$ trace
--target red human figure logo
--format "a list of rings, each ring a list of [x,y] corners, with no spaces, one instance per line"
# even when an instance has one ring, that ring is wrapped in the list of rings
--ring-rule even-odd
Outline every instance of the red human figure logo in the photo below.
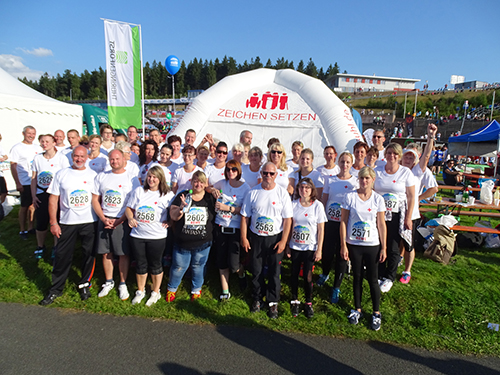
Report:
[[[279,105],[280,103],[279,109],[282,110],[288,109],[288,97],[286,93],[283,93],[279,100]]]
[[[268,100],[273,97],[272,96],[270,92],[271,91],[267,91],[266,93],[262,95],[262,109],[267,109]]]
[[[257,108],[259,108],[261,103],[259,100],[258,93],[253,93],[252,97],[246,101],[246,107]]]

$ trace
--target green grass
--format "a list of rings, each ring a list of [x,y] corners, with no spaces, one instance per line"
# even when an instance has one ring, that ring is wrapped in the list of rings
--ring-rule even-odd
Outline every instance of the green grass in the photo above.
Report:
[[[351,326],[345,318],[353,305],[352,288],[352,278],[346,278],[341,287],[342,295],[338,306],[328,303],[331,279],[324,288],[315,287],[313,304],[316,316],[310,320],[302,316],[292,318],[289,309],[290,290],[288,286],[291,265],[288,260],[283,261],[282,288],[282,302],[279,307],[280,317],[276,320],[269,320],[264,312],[252,315],[249,311],[250,296],[248,291],[244,294],[239,293],[236,277],[231,279],[232,298],[225,303],[219,303],[220,285],[217,271],[211,261],[204,288],[202,298],[194,303],[189,302],[189,280],[182,282],[176,301],[168,305],[163,299],[151,308],[131,305],[130,301],[121,302],[115,292],[102,299],[96,298],[100,285],[104,281],[100,257],[98,261],[92,289],[93,296],[85,303],[81,302],[74,285],[78,278],[78,267],[72,267],[64,293],[50,308],[74,309],[95,313],[128,316],[134,315],[152,319],[167,319],[193,324],[209,324],[253,327],[284,332],[294,332],[366,340],[374,340],[435,350],[446,350],[468,354],[500,356],[500,333],[487,329],[488,322],[500,323],[500,249],[460,249],[454,265],[444,266],[423,258],[418,252],[413,268],[411,284],[406,285],[396,282],[390,293],[382,295],[381,310],[383,317],[382,329],[378,332],[369,331],[367,319],[363,319],[358,326]],[[33,236],[27,241],[21,241],[18,236],[17,213],[17,207],[0,225],[0,301],[30,304],[37,304],[48,290],[51,282],[51,265],[48,259],[37,261],[32,254],[36,244]],[[371,311],[368,286],[365,281],[363,304],[367,317]],[[131,293],[135,292],[135,276],[132,269],[128,282]],[[320,271],[320,266],[315,267],[315,280]],[[73,263],[79,265],[78,250]],[[162,286],[162,295],[166,290],[166,278]]]

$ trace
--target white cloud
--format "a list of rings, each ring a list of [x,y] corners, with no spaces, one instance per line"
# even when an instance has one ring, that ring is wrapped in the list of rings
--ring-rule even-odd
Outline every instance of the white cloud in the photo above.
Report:
[[[38,57],[53,56],[53,52],[49,49],[47,49],[42,47],[38,47],[40,48],[35,48],[31,50],[29,50],[22,48],[18,48],[27,54],[30,54]]]
[[[9,73],[13,76],[17,78],[22,78],[26,77],[30,80],[34,80],[38,81],[43,73],[42,71],[33,70],[24,65],[21,57],[13,55],[5,54],[0,54],[0,67]]]

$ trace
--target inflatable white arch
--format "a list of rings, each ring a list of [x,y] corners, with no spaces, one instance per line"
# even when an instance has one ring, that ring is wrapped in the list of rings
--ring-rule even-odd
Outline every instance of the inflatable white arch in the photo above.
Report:
[[[184,137],[186,130],[191,129],[196,131],[198,141],[208,133],[227,143],[230,149],[234,143],[239,142],[239,135],[242,130],[250,130],[253,134],[252,146],[259,146],[265,153],[268,139],[274,137],[279,138],[286,150],[287,158],[291,157],[291,144],[297,140],[302,141],[305,147],[311,148],[315,155],[315,167],[323,160],[323,148],[332,144],[339,154],[345,150],[352,151],[354,144],[362,138],[349,109],[322,81],[292,70],[275,70],[263,68],[226,77],[197,97],[190,105],[183,116],[169,134]]]

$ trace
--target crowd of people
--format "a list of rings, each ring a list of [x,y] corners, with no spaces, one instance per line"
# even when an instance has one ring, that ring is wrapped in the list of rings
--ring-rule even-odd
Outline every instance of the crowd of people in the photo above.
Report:
[[[361,297],[364,277],[368,280],[373,310],[369,319],[369,326],[376,331],[381,327],[380,294],[389,292],[397,278],[398,265],[404,258],[405,270],[398,281],[404,284],[410,282],[414,251],[414,236],[419,216],[418,201],[433,195],[437,189],[434,177],[427,167],[437,129],[432,123],[427,130],[428,140],[425,151],[415,144],[408,144],[404,150],[396,143],[386,144],[383,130],[373,130],[370,148],[366,142],[357,142],[351,151],[345,151],[338,155],[334,146],[324,147],[325,164],[314,167],[314,153],[299,140],[286,147],[275,137],[268,141],[266,153],[252,144],[253,134],[245,129],[232,147],[207,133],[196,147],[197,133],[188,129],[183,140],[177,135],[170,136],[165,143],[157,130],[152,130],[147,140],[141,140],[135,127],[131,126],[125,135],[114,135],[110,125],[102,125],[99,135],[82,138],[77,130],[40,135],[36,144],[36,129],[30,125],[23,128],[23,140],[12,148],[10,155],[12,173],[21,197],[21,208],[19,212],[20,236],[23,240],[34,230],[37,240],[35,258],[53,257],[52,286],[40,305],[50,305],[62,294],[71,266],[77,237],[81,238],[81,278],[76,286],[82,300],[88,299],[96,258],[101,258],[105,280],[97,296],[104,299],[115,287],[115,267],[117,263],[119,283],[116,289],[121,300],[130,299],[127,280],[131,262],[135,264],[136,283],[132,304],[139,304],[147,297],[146,284],[151,276],[151,291],[145,303],[148,307],[161,300],[164,271],[170,267],[165,298],[167,303],[174,302],[180,283],[190,268],[191,300],[200,299],[209,255],[213,255],[220,274],[221,302],[231,299],[229,277],[237,277],[240,288],[245,291],[249,272],[252,298],[250,310],[255,313],[266,307],[269,318],[277,318],[282,282],[289,282],[291,287],[290,309],[293,317],[303,312],[308,318],[313,316],[313,283],[324,288],[333,268],[333,283],[329,301],[334,304],[340,301],[343,279],[350,263],[354,279],[354,307],[348,315],[349,323],[357,324],[362,315]],[[281,278],[281,262],[284,256],[291,258],[291,276],[288,281]],[[48,253],[45,243],[48,230],[54,237],[54,248]],[[317,280],[313,280],[313,265],[321,260],[322,272]],[[303,279],[305,301],[298,300],[300,275]],[[287,158],[288,148],[293,157]]]

